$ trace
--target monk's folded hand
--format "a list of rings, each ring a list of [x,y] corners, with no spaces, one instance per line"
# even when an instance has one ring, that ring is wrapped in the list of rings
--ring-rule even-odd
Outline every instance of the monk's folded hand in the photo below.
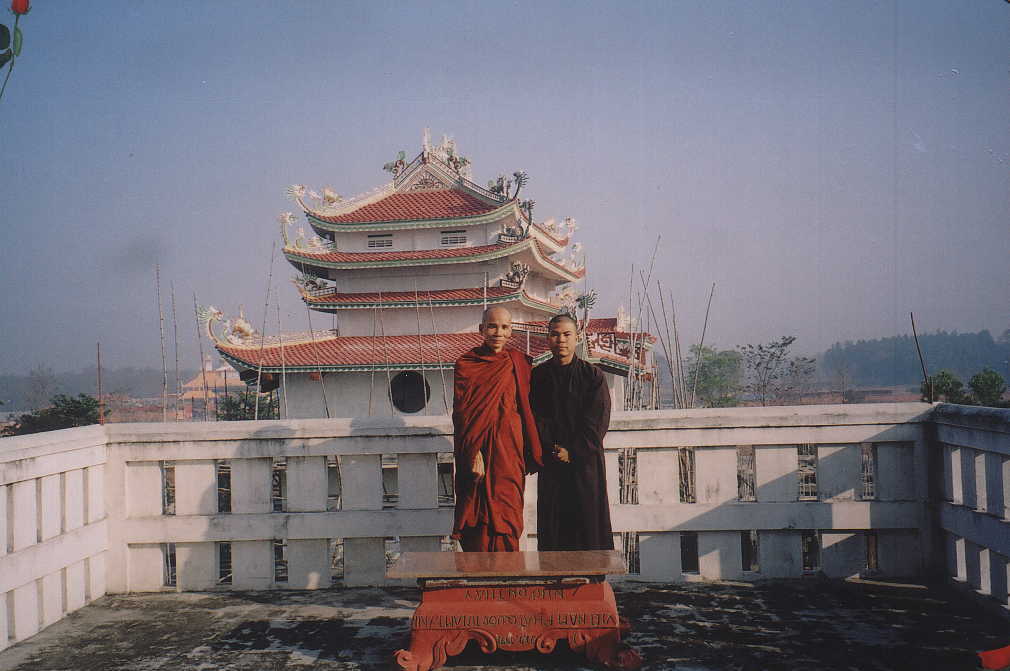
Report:
[[[559,445],[555,444],[554,449],[554,453],[556,458],[563,463],[571,463],[570,455],[567,449]]]
[[[485,476],[485,466],[483,457],[481,452],[478,451],[474,460],[472,468],[472,472],[477,480]]]

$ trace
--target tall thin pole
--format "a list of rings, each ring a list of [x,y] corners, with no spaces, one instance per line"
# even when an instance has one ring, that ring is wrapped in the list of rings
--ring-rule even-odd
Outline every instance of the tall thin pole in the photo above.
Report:
[[[683,360],[680,342],[675,308],[672,291],[670,292],[671,312],[671,317],[674,341],[673,343],[676,360],[676,366],[678,381],[681,393],[682,407],[687,407],[686,388],[686,384],[683,366]]]
[[[377,356],[377,343],[376,339],[377,333],[377,307],[372,307],[372,314],[371,359],[370,381],[368,407],[368,416],[372,415],[374,388],[375,369]]]
[[[193,296],[194,312],[196,319],[197,336],[199,349],[200,363],[204,395],[204,421],[208,420],[209,391],[206,373],[206,367],[204,364],[204,353],[202,343],[202,335],[200,329],[200,323],[199,312],[195,290]]]
[[[691,404],[692,408],[695,402],[697,385],[700,372],[700,361],[704,345],[705,336],[707,328],[707,324],[713,295],[714,295],[715,283],[713,283],[708,301],[698,353],[696,358],[695,371],[695,375],[692,389]]]
[[[263,353],[265,348],[267,315],[268,315],[269,298],[272,284],[272,275],[276,246],[276,241],[272,241],[272,245],[268,278],[261,333],[261,345],[259,355],[259,363],[257,377],[255,402],[254,419],[258,420],[260,395],[263,365]]]
[[[99,414],[99,424],[105,424],[104,402],[103,398],[102,381],[101,354],[100,342],[96,343],[97,355],[97,390]]]
[[[158,304],[159,320],[159,327],[161,351],[161,355],[163,370],[163,383],[162,396],[163,422],[167,422],[167,393],[168,383],[164,331],[164,315],[161,302],[160,285],[160,266],[156,263],[156,292]]]
[[[926,366],[918,340],[916,327],[914,319],[914,313],[910,312],[910,316],[914,339],[922,370],[927,391],[928,403],[934,403],[933,382],[928,375]]]
[[[421,330],[419,298],[417,283],[415,279],[414,284],[415,306],[418,341],[418,348],[422,381],[422,387],[421,392],[424,399],[424,415],[429,414],[428,402],[429,388],[427,381],[424,360]]]
[[[390,416],[394,415],[391,393],[391,384],[390,367],[388,348],[389,344],[384,332],[383,315],[380,307],[379,316],[379,321],[380,335],[383,345],[383,350],[386,373],[387,381],[387,398]],[[378,292],[380,306],[382,302],[382,291]]]
[[[319,356],[311,320],[311,310],[307,301],[305,301],[306,307],[309,330],[313,353],[313,357],[317,362],[317,372],[319,379],[326,418],[330,419],[330,413],[323,376],[321,360]],[[302,275],[305,276],[305,268],[303,263],[301,266]]]
[[[281,311],[279,303],[279,297],[276,297],[277,320],[278,326],[278,338],[280,347],[281,367],[281,380],[282,394],[284,406],[284,418],[286,419],[288,415],[288,404],[286,392],[286,366],[284,346],[284,342],[282,334],[281,315]],[[278,414],[280,417],[280,411],[278,408]]]
[[[177,320],[176,304],[174,288],[174,281],[170,283],[172,316],[173,322],[174,350],[175,364],[174,372],[175,374],[175,400],[173,404],[173,409],[176,421],[179,421],[179,405],[181,398],[181,384],[179,370],[179,346]]]
[[[440,376],[441,378],[442,394],[444,407],[447,414],[449,413],[449,408],[447,400],[447,396],[446,381],[444,369],[444,362],[436,325],[432,301],[431,291],[429,289],[428,294],[428,303],[432,327],[432,332],[435,344],[436,354],[438,358]]]

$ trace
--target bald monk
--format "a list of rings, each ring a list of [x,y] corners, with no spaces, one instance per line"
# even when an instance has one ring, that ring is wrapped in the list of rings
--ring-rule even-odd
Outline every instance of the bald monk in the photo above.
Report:
[[[540,444],[529,401],[531,365],[526,355],[505,345],[511,334],[511,314],[501,306],[484,310],[479,330],[483,337],[483,344],[463,354],[455,364],[453,411],[456,503],[452,538],[459,540],[464,552],[518,551],[518,541],[523,529],[523,499],[526,473],[536,472],[542,464]]]

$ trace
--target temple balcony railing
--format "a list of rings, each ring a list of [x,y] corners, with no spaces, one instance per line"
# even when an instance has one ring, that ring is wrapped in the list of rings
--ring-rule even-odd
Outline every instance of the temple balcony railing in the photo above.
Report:
[[[452,522],[451,423],[446,416],[242,422],[105,425],[0,440],[0,540],[0,646],[21,640],[103,594],[173,590],[299,589],[384,584],[386,564],[399,552],[451,549],[446,537]],[[662,581],[796,577],[818,573],[836,577],[872,574],[916,576],[949,566],[950,573],[1006,606],[1007,536],[1006,489],[1010,480],[1010,410],[974,416],[956,407],[912,403],[658,411],[615,414],[606,441],[607,484],[616,546],[626,552],[632,579]],[[536,484],[534,476],[527,480],[525,549],[536,549]],[[944,502],[941,481],[948,472],[950,502]],[[944,547],[954,559],[944,564]]]

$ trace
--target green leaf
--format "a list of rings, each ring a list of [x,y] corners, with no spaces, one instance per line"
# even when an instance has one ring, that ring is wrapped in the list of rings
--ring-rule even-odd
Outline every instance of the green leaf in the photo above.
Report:
[[[10,50],[5,50],[0,53],[0,68],[6,65],[8,61],[10,61],[12,57],[12,54]]]
[[[13,44],[13,52],[15,57],[20,56],[22,47],[23,39],[22,32],[19,27],[15,26]]]
[[[6,25],[0,24],[0,50],[5,50],[9,47],[10,43],[10,32]]]

